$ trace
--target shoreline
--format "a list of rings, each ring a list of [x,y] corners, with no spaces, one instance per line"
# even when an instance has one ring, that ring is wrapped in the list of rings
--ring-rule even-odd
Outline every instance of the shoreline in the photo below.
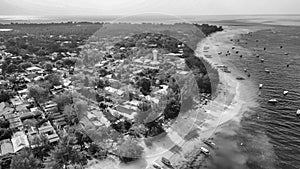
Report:
[[[256,106],[256,102],[249,103],[249,101],[254,101],[248,97],[244,97],[245,91],[244,89],[248,87],[254,87],[254,84],[248,80],[246,76],[236,68],[228,62],[225,61],[226,58],[220,57],[217,52],[224,52],[234,46],[234,44],[228,40],[240,34],[249,32],[250,30],[246,29],[232,28],[228,28],[221,32],[218,32],[205,39],[198,44],[197,51],[197,56],[201,57],[210,63],[214,68],[218,70],[219,76],[220,81],[217,90],[218,94],[215,99],[210,102],[209,104],[204,106],[205,110],[209,112],[216,117],[219,117],[219,124],[213,124],[213,121],[211,122],[212,126],[216,126],[221,125],[231,120],[239,121],[241,117],[243,111],[244,111],[251,107]],[[216,67],[219,65],[226,65],[232,73],[227,73]],[[204,53],[203,50],[204,47],[209,47],[209,51]],[[236,77],[243,77],[246,79],[242,81],[237,80]],[[206,58],[205,55],[211,55],[213,58]],[[220,113],[222,113],[222,119],[220,119]]]
[[[226,125],[227,124],[232,121],[239,123],[243,113],[251,107],[257,105],[254,99],[248,97],[244,97],[246,89],[249,85],[254,87],[249,80],[239,81],[235,78],[243,74],[233,67],[228,65],[232,73],[226,73],[216,67],[219,65],[224,65],[226,62],[217,54],[219,50],[230,49],[234,44],[229,41],[228,37],[232,37],[245,32],[246,30],[240,30],[239,28],[229,29],[225,28],[224,31],[216,33],[200,41],[197,45],[197,49],[194,50],[197,57],[201,57],[207,61],[215,68],[218,70],[220,81],[217,88],[217,96],[199,109],[198,115],[199,114],[205,118],[203,120],[192,115],[188,114],[183,115],[183,117],[188,117],[187,123],[193,123],[192,128],[197,129],[199,136],[193,140],[184,140],[182,136],[182,131],[179,131],[180,127],[181,126],[175,125],[168,131],[166,136],[156,140],[153,143],[154,146],[150,149],[146,150],[144,158],[130,164],[125,165],[121,164],[113,167],[128,169],[139,169],[144,167],[148,168],[154,163],[159,163],[161,158],[164,157],[169,158],[172,163],[176,166],[181,165],[185,156],[186,155],[197,152],[199,147],[205,145],[202,141],[209,138],[215,138],[217,132],[231,133],[231,130],[227,130]],[[177,146],[181,147],[181,152],[177,154],[171,151],[171,146]],[[209,52],[203,52],[204,46],[209,47]],[[91,169],[97,166],[101,166],[100,164],[88,167]],[[211,58],[206,58],[205,55],[209,55],[214,56]],[[171,143],[174,145],[165,147],[167,143]],[[181,121],[184,121],[182,117]]]

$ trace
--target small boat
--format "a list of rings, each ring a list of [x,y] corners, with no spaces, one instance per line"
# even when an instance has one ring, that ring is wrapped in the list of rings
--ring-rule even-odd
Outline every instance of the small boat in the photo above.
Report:
[[[203,143],[204,143],[208,146],[212,148],[215,148],[216,146],[216,144],[210,140],[204,140]]]
[[[272,103],[278,103],[278,100],[276,99],[271,99],[267,102]]]
[[[256,57],[259,58],[259,55],[257,53]]]
[[[264,59],[261,59],[262,64],[264,61]]]
[[[286,52],[285,51],[284,55],[288,55],[290,53]]]
[[[244,69],[244,72],[247,72],[247,69]]]
[[[259,88],[260,90],[263,86],[263,84],[259,84]]]
[[[296,113],[297,116],[300,117],[300,109],[298,109]]]
[[[243,77],[238,77],[235,79],[240,80],[245,80],[245,78]]]
[[[200,147],[200,149],[201,153],[202,153],[207,156],[211,155],[210,154],[209,150],[203,147]]]
[[[283,95],[287,95],[289,91],[283,91]]]
[[[265,70],[266,73],[270,73],[270,70],[266,69]]]

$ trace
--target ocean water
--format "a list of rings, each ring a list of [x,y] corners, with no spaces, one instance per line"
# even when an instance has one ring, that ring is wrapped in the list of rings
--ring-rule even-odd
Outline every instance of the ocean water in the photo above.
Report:
[[[170,23],[187,22],[214,23],[222,21],[232,21],[232,20],[236,21],[252,23],[257,23],[285,25],[300,25],[300,15],[192,15],[178,16],[169,14],[165,14],[153,13],[151,14],[148,13],[144,14],[140,14],[124,16],[111,15],[103,16],[31,16],[23,15],[25,16],[19,15],[0,15],[0,24],[9,24],[13,22],[16,23],[39,23],[62,22],[74,21],[78,22],[82,21],[93,22],[125,22],[140,23],[144,22],[159,23]]]
[[[263,84],[263,88],[258,93],[258,100],[259,106],[250,110],[242,119],[240,128],[237,135],[239,139],[243,140],[245,144],[243,152],[248,153],[249,157],[246,165],[250,168],[300,169],[300,118],[296,117],[296,112],[300,107],[300,31],[299,27],[291,26],[266,26],[264,30],[254,32],[252,37],[248,36],[242,36],[240,45],[252,52],[252,55],[245,55],[241,58],[237,56],[231,61],[242,71],[247,68],[251,75],[251,81],[258,85]],[[268,99],[276,98],[279,102],[275,104],[268,103]],[[284,96],[283,93],[284,90],[289,90],[288,95]],[[261,63],[260,59],[264,59],[264,63]],[[266,68],[270,73],[265,72]],[[259,59],[255,56],[259,54]],[[245,44],[246,40],[249,44]],[[282,50],[279,46],[283,46]],[[266,50],[262,50],[265,46]],[[289,55],[285,55],[286,51]]]

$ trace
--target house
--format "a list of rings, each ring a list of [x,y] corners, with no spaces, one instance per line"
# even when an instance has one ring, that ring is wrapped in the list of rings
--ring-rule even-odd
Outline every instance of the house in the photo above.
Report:
[[[36,130],[32,130],[28,132],[27,131],[27,135],[31,148],[36,148],[34,147],[38,146],[39,142],[38,144],[35,140],[36,137],[40,137],[39,136]]]
[[[122,96],[125,92],[119,89],[117,89],[110,87],[105,87],[104,90],[111,94],[116,94],[114,95]]]
[[[184,54],[180,53],[167,53],[169,54],[164,54],[164,56],[178,57],[182,56]]]
[[[190,73],[187,71],[177,70],[176,73],[178,73],[180,75],[186,75]]]
[[[15,96],[15,97],[10,99],[11,103],[16,106],[19,105],[21,105],[23,103],[21,99],[17,96]]]
[[[89,112],[87,113],[87,117],[95,126],[99,127],[103,125],[103,123],[102,123],[98,120],[97,115],[96,117],[93,113]]]
[[[166,95],[168,93],[167,88],[168,90],[168,86],[166,85],[160,85],[160,86],[162,89],[155,91],[154,94],[162,95]]]
[[[53,86],[53,89],[49,90],[51,91],[53,95],[59,94],[59,93],[63,92],[64,89],[62,85],[57,85],[59,86]]]
[[[130,115],[135,114],[136,111],[138,111],[138,108],[134,106],[129,105],[125,104],[127,105],[120,105],[116,106],[116,110],[122,113],[124,113]]]
[[[10,139],[7,139],[0,141],[0,150],[1,148],[0,152],[0,156],[6,155],[7,154],[14,153],[14,151],[12,143]]]
[[[5,117],[10,123],[10,128],[13,129],[17,129],[21,130],[23,127],[23,125],[20,119],[19,113],[14,113],[14,111],[10,112],[10,113],[5,115]]]
[[[39,71],[43,71],[43,69],[35,66],[31,67],[30,67],[25,70],[29,73],[35,73]]]
[[[135,115],[135,113],[129,114],[126,113],[128,112],[121,112],[117,110],[111,108],[107,108],[107,109],[109,112],[110,113],[114,116],[117,117],[121,116],[125,117],[129,119],[133,119]]]
[[[155,98],[156,97],[152,97],[148,95],[144,97],[149,101],[154,102],[152,103],[158,104],[159,103],[159,99]]]
[[[52,101],[48,101],[50,102],[46,102],[44,106],[43,105],[44,111],[49,114],[50,114],[57,111],[57,103],[56,103]]]
[[[11,140],[13,147],[15,153],[26,147],[29,147],[30,146],[29,143],[28,139],[25,133],[21,131],[20,131],[18,132],[17,132],[13,135]]]
[[[60,139],[59,138],[56,132],[52,126],[51,125],[49,121],[45,123],[44,122],[43,127],[42,125],[39,129],[38,127],[39,134],[44,134],[48,139],[50,143],[56,142]]]
[[[27,106],[29,106],[29,104],[19,104],[21,105],[17,105],[15,108],[16,111],[19,112],[23,112],[28,111]]]
[[[123,104],[127,104],[138,107],[141,102],[142,101],[135,100],[131,100],[133,101],[128,101]]]
[[[46,79],[42,76],[37,76],[33,78],[33,81],[40,81]]]

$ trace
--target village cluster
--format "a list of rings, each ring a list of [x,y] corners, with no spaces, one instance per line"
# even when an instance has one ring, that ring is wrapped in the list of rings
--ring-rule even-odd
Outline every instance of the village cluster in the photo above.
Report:
[[[44,137],[53,145],[57,144],[60,139],[60,133],[73,124],[69,118],[73,118],[62,109],[58,104],[63,104],[58,102],[55,98],[66,93],[70,93],[77,92],[81,94],[78,98],[88,105],[82,117],[78,118],[78,123],[83,128],[87,127],[96,129],[100,127],[108,127],[115,123],[126,121],[133,123],[135,118],[140,110],[140,105],[145,102],[151,105],[155,104],[158,105],[161,99],[168,94],[169,88],[167,79],[174,75],[185,75],[189,73],[185,64],[185,59],[177,57],[184,53],[178,44],[179,53],[159,53],[160,49],[156,49],[156,44],[149,44],[150,53],[140,57],[134,56],[115,60],[114,56],[118,56],[125,51],[132,50],[136,50],[136,47],[128,48],[122,47],[118,48],[112,47],[106,49],[106,51],[99,51],[106,54],[93,66],[87,66],[81,63],[77,68],[76,62],[80,63],[76,53],[59,53],[55,52],[48,56],[50,60],[55,60],[57,55],[66,56],[62,61],[52,62],[47,62],[43,65],[39,64],[34,64],[26,65],[24,70],[20,71],[15,70],[10,74],[6,73],[6,77],[2,77],[0,82],[1,88],[11,92],[2,93],[9,99],[0,103],[1,121],[3,129],[1,135],[1,155],[14,154],[27,147],[33,148],[40,144],[37,138]],[[12,63],[19,62],[23,57],[6,52],[4,47],[1,53],[1,66],[8,60]],[[51,83],[46,87],[50,91],[40,91],[38,87],[45,85],[43,82]],[[83,83],[73,80],[76,75],[83,75],[82,79]],[[92,81],[85,84],[85,80],[91,78],[84,75],[89,75],[94,77]],[[39,56],[33,55],[27,55],[27,60],[34,59]],[[83,88],[92,93],[86,97],[82,89]],[[159,80],[158,75],[162,76]]]
[[[61,24],[37,25],[3,25],[12,27],[7,33],[1,33],[0,45],[0,153],[1,167],[18,168],[27,160],[34,161],[33,168],[67,168],[77,166],[85,166],[92,160],[101,160],[110,157],[120,162],[127,162],[142,158],[145,148],[151,147],[151,143],[147,139],[165,132],[175,121],[181,110],[181,103],[188,105],[183,111],[190,109],[196,97],[201,96],[201,101],[207,102],[212,88],[205,66],[201,60],[194,55],[194,51],[183,42],[179,40],[160,33],[144,33],[115,36],[98,37],[96,32],[103,24],[93,23],[59,23]],[[164,157],[163,163],[171,167],[170,161]],[[179,34],[187,35],[178,30],[174,32]],[[47,26],[48,31],[43,30],[43,26]]]

